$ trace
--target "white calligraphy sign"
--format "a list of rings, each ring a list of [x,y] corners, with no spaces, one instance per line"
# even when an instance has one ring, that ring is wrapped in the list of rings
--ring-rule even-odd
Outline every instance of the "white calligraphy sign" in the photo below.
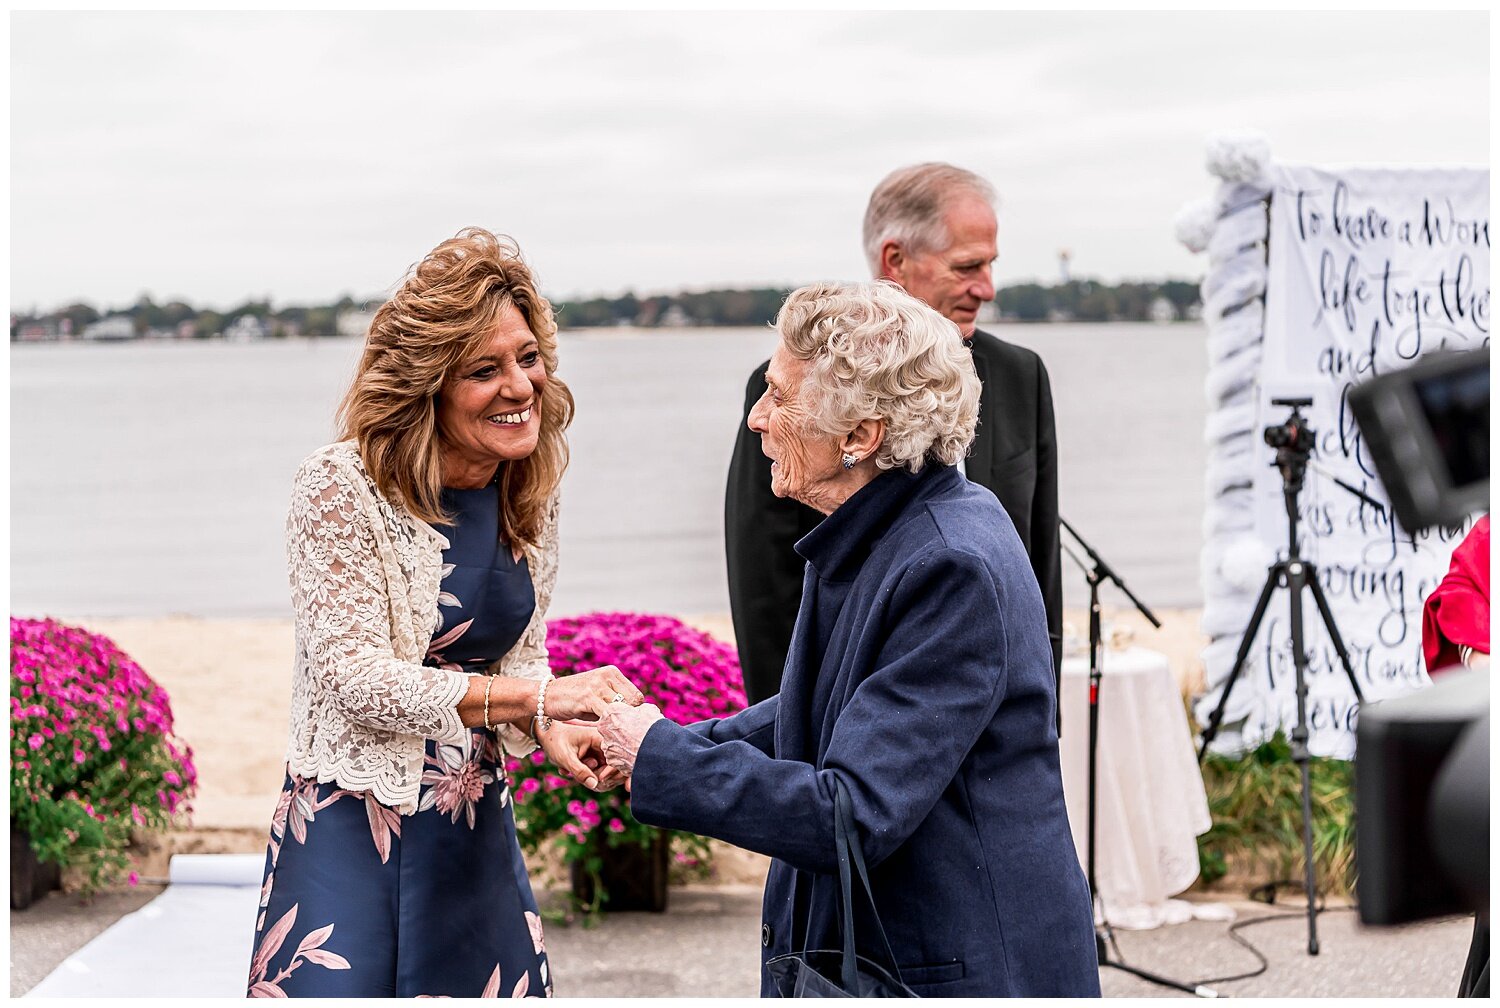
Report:
[[[1426,685],[1421,646],[1422,602],[1448,569],[1450,554],[1469,525],[1410,533],[1334,483],[1333,476],[1387,502],[1347,403],[1347,390],[1369,377],[1402,368],[1434,350],[1480,347],[1489,343],[1489,172],[1475,169],[1326,169],[1280,165],[1272,167],[1264,337],[1256,393],[1255,435],[1286,420],[1291,412],[1271,399],[1310,397],[1314,404],[1302,410],[1317,439],[1298,507],[1303,557],[1314,562],[1365,700],[1380,699]],[[1232,690],[1230,708],[1244,717],[1243,741],[1252,744],[1296,723],[1289,592],[1275,591],[1246,664]],[[1348,679],[1310,594],[1303,603],[1311,751],[1316,755],[1352,759],[1357,706]],[[1282,482],[1271,447],[1258,446],[1265,463],[1254,475],[1255,534],[1268,550],[1284,557],[1289,537]],[[1209,684],[1220,688],[1233,662],[1221,652],[1206,671]],[[1221,692],[1216,687],[1198,710],[1212,710]],[[1243,613],[1248,626],[1256,595],[1249,595]]]

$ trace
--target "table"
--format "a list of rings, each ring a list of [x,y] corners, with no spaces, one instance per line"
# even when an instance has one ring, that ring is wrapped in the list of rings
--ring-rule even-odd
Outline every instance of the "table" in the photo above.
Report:
[[[1169,898],[1190,886],[1200,873],[1196,837],[1210,828],[1211,818],[1184,707],[1165,655],[1133,646],[1123,651],[1104,651],[1101,662],[1096,828],[1096,875],[1105,914],[1113,926],[1146,929],[1194,917],[1194,905]],[[1063,660],[1060,702],[1062,711],[1061,766],[1066,803],[1077,854],[1086,871],[1088,835],[1088,660],[1086,655]],[[1220,916],[1218,908],[1203,908],[1199,916]]]

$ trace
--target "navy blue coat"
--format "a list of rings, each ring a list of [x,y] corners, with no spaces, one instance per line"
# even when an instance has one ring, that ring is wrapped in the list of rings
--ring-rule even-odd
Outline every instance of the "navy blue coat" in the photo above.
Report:
[[[763,961],[785,952],[840,947],[833,825],[834,775],[849,787],[879,912],[906,983],[923,996],[1098,996],[1100,992],[1088,891],[1071,838],[1060,778],[1052,657],[1043,602],[1027,553],[994,494],[965,480],[953,467],[927,465],[919,475],[895,469],[877,477],[796,544],[807,563],[802,600],[780,693],[730,718],[683,727],[662,719],[645,734],[634,769],[631,807],[641,822],[712,836],[773,857],[764,900]],[[877,960],[867,906],[857,906],[856,935],[861,954]],[[762,996],[776,996],[774,985],[763,969]]]

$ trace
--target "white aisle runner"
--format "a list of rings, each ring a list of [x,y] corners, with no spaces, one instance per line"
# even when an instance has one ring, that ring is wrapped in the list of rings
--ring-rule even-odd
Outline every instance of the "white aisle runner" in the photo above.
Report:
[[[122,918],[66,960],[26,995],[30,997],[244,997],[264,862],[264,854],[172,856],[167,889],[144,907]]]

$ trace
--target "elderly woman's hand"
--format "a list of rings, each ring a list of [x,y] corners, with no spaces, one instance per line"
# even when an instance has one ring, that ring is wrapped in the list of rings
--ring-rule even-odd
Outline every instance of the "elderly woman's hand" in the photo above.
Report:
[[[621,703],[633,706],[641,704],[645,697],[614,665],[606,665],[589,671],[556,678],[548,683],[545,698],[545,715],[556,720],[583,720],[592,721],[603,716],[611,703]]]
[[[645,703],[635,707],[613,702],[600,719],[598,727],[603,744],[604,754],[610,766],[628,777],[633,771],[640,745],[646,733],[655,722],[664,717],[656,705]]]

